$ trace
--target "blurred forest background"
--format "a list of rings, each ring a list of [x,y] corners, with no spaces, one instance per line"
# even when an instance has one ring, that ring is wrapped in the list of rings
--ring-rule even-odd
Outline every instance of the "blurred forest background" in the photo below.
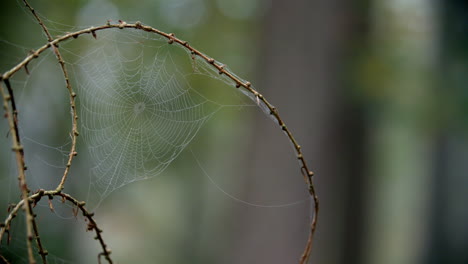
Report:
[[[278,108],[288,126],[296,136],[313,171],[321,206],[311,263],[366,263],[371,264],[468,263],[468,90],[468,2],[461,0],[306,0],[298,1],[262,0],[162,0],[155,1],[104,0],[30,0],[32,4],[42,16],[52,21],[75,26],[100,25],[109,20],[139,21],[167,32],[172,32],[207,54],[228,65],[235,73],[252,82],[267,99]],[[135,183],[118,190],[102,203],[95,214],[114,258],[119,263],[296,263],[306,242],[311,204],[291,148],[279,128],[259,111],[245,110],[214,117],[200,132],[186,151],[158,178]],[[51,263],[94,263],[99,249],[83,223],[56,213],[51,214],[45,205],[39,223],[46,247],[52,255]],[[3,73],[27,55],[25,48],[34,49],[45,43],[46,39],[21,1],[3,1],[0,11],[0,66]],[[64,120],[54,120],[53,125],[68,129],[67,100],[60,103],[48,103],[54,96],[44,91],[64,90],[59,78],[57,85],[28,93],[39,98],[37,105],[24,104],[31,109],[20,112],[21,129],[54,136],[50,120],[28,123],[27,112],[62,109]],[[0,217],[4,221],[8,204],[19,200],[12,166],[7,121],[0,121]],[[87,173],[82,170],[72,174],[73,179],[65,190],[84,200],[87,190],[78,190],[73,183]],[[204,174],[204,169],[225,192],[248,203],[267,205],[262,207],[239,202],[220,191]],[[21,258],[19,251],[6,253]],[[87,167],[78,160],[77,169]],[[273,206],[303,201],[289,206]],[[42,79],[53,78],[44,73]]]

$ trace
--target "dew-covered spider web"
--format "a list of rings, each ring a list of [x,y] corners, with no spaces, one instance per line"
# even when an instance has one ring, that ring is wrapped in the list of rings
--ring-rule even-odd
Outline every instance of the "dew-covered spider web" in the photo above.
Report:
[[[95,163],[91,170],[93,177],[93,187],[105,196],[117,188],[136,180],[149,178],[160,173],[174,160],[193,138],[201,127],[220,106],[208,100],[191,88],[180,74],[168,70],[166,63],[174,63],[168,54],[161,52],[154,56],[152,64],[133,68],[133,64],[141,64],[144,57],[142,52],[133,60],[127,60],[114,45],[110,48],[101,48],[88,55],[79,66],[83,76],[78,88],[81,100],[81,112],[83,133],[87,141],[92,159]]]
[[[223,87],[231,89],[229,96],[233,99],[220,98],[226,95],[226,91],[205,87],[205,82],[199,77],[223,81],[221,88],[227,84],[234,86],[231,80],[225,79],[218,72],[214,73],[205,61],[192,55],[181,47],[168,44],[166,38],[132,30],[126,31],[110,30],[105,32],[99,32],[96,39],[88,37],[85,42],[89,48],[74,50],[63,48],[71,62],[72,74],[76,81],[75,88],[78,95],[81,134],[80,141],[84,139],[89,152],[91,184],[90,192],[99,196],[100,201],[113,191],[132,182],[157,176],[169,166],[196,136],[200,129],[216,112],[225,107],[239,107],[247,105],[233,87]]]
[[[79,154],[74,163],[66,187],[72,184],[82,190],[84,182],[89,187],[88,196],[83,199],[94,206],[98,205],[110,194],[117,189],[133,182],[159,176],[182,153],[212,117],[223,109],[243,110],[247,106],[257,106],[270,117],[269,110],[263,102],[228,78],[203,59],[194,55],[178,44],[169,44],[167,39],[156,34],[134,29],[109,29],[89,34],[84,34],[73,40],[60,43],[59,47],[66,63],[77,99],[79,137],[77,149]],[[52,127],[44,128],[44,135],[25,127],[22,131],[22,139],[28,150],[26,160],[31,169],[29,173],[32,188],[50,189],[55,187],[66,166],[71,145],[71,136],[57,130],[57,138],[48,134]],[[16,97],[25,101],[24,109],[36,109],[44,105],[43,101],[57,101],[63,109],[69,109],[67,92],[64,88],[60,69],[52,52],[47,51],[29,67],[30,75],[22,81],[12,80],[14,87],[22,87]],[[57,111],[48,109],[23,114],[24,124],[31,124],[33,120],[56,119]],[[83,29],[54,23],[47,19],[50,31],[56,36]],[[213,181],[195,156],[197,170],[209,179],[222,193],[236,200]],[[267,204],[244,202],[246,204],[264,207],[275,207],[296,204],[296,202]],[[22,98],[29,91],[55,95],[42,99],[36,95]],[[53,70],[56,86],[51,85],[52,80],[43,77],[46,69]],[[238,79],[245,82],[225,65],[226,69]],[[58,139],[51,142],[50,138]]]

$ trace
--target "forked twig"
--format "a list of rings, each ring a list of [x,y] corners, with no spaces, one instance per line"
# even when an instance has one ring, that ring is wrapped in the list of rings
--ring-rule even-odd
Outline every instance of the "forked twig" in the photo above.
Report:
[[[8,78],[2,78],[8,90],[8,95],[6,95],[2,87],[0,87],[0,91],[4,100],[4,108],[10,124],[10,129],[14,135],[12,139],[13,143],[13,149],[16,153],[17,159],[17,165],[19,172],[20,189],[22,193],[27,228],[27,247],[29,263],[35,263],[31,241],[35,238],[43,264],[47,264],[47,252],[44,248],[39,233],[39,229],[30,204],[27,199],[29,192],[24,173],[25,168],[24,161],[24,152],[20,142],[20,138],[19,136],[17,111],[13,92]],[[74,156],[76,156],[76,138],[78,135],[76,118],[77,118],[74,95],[65,65],[64,61],[56,45],[52,45],[55,54],[60,65],[66,82],[66,86],[70,95],[70,103],[72,111],[72,145],[69,156],[68,162],[60,183],[56,189],[59,193],[62,190]],[[22,1],[31,12],[45,33],[50,43],[53,39],[45,25],[33,9],[26,0]],[[10,101],[12,110],[9,112],[8,101]],[[28,74],[27,65],[25,65],[26,71]]]
[[[87,228],[88,231],[94,230],[96,235],[94,239],[98,241],[101,246],[102,251],[98,256],[99,259],[102,255],[108,262],[108,263],[112,264],[113,262],[110,256],[111,250],[107,248],[107,246],[102,236],[103,231],[99,228],[97,223],[94,219],[94,214],[88,211],[85,206],[86,203],[78,200],[70,195],[66,193],[60,192],[56,190],[48,191],[40,190],[28,197],[29,203],[37,204],[43,197],[49,197],[49,199],[54,196],[61,197],[63,202],[68,201],[78,208],[86,219],[88,223]],[[11,222],[20,209],[24,205],[24,200],[21,200],[11,209],[7,218],[2,224],[0,228],[0,242],[3,236],[10,228]],[[45,256],[49,253],[45,250],[41,251],[38,253]]]
[[[115,28],[123,29],[124,28],[131,28],[157,34],[166,38],[169,44],[176,43],[190,52],[194,56],[200,57],[217,70],[221,74],[223,74],[233,81],[234,85],[238,88],[242,87],[256,99],[258,103],[264,104],[269,109],[269,114],[273,117],[280,127],[283,130],[294,147],[297,158],[300,162],[300,169],[308,188],[309,193],[314,202],[314,207],[309,236],[304,252],[300,259],[299,263],[304,264],[308,262],[312,248],[313,237],[316,229],[319,210],[319,203],[313,182],[313,173],[309,168],[304,157],[300,146],[297,142],[293,135],[280,116],[278,110],[264,98],[264,96],[254,89],[249,82],[242,81],[231,72],[226,70],[224,66],[191,46],[186,42],[176,37],[171,33],[169,34],[149,26],[143,25],[139,22],[133,23],[127,23],[120,20],[118,24],[112,24],[108,23],[101,26],[90,27],[85,29],[63,35],[52,40],[43,46],[36,50],[17,65],[3,74],[2,79],[7,79],[14,75],[17,71],[24,67],[31,61],[39,56],[43,52],[50,47],[56,47],[57,44],[72,38],[76,38],[83,34],[91,34],[95,36],[97,31]]]

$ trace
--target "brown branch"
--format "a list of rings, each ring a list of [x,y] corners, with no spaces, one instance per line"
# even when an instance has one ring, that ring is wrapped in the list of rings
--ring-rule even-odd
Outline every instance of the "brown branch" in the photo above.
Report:
[[[15,153],[18,171],[18,175],[19,187],[23,201],[23,208],[25,212],[26,223],[27,243],[27,248],[29,263],[35,263],[32,246],[33,234],[33,225],[34,219],[32,209],[30,203],[28,202],[29,190],[27,186],[25,175],[25,165],[23,148],[21,144],[18,129],[18,120],[17,116],[18,112],[16,106],[12,89],[8,79],[3,79],[4,82],[8,90],[8,95],[5,91],[1,83],[2,78],[0,78],[0,93],[3,99],[3,105],[8,122],[11,134],[12,134],[12,149]],[[11,111],[10,108],[10,102],[11,104]]]
[[[98,254],[98,259],[99,263],[100,261],[101,256],[105,256],[104,257],[108,262],[108,263],[112,264],[113,262],[110,256],[111,252],[111,250],[107,248],[107,246],[102,236],[102,229],[99,228],[96,221],[93,219],[94,213],[90,213],[85,207],[85,202],[83,201],[81,202],[76,199],[73,197],[65,193],[59,193],[55,194],[71,202],[81,210],[84,217],[88,218],[88,223],[87,230],[89,231],[94,230],[96,235],[94,238],[96,240],[100,243],[101,246],[103,251],[102,252]]]
[[[223,64],[218,63],[213,59],[202,53],[188,44],[188,42],[181,40],[171,33],[166,33],[152,27],[143,25],[139,22],[132,24],[121,21],[117,24],[110,24],[109,21],[106,25],[92,27],[63,35],[57,38],[36,50],[17,65],[3,74],[3,79],[7,79],[17,72],[32,60],[37,57],[48,48],[71,38],[76,38],[81,35],[86,34],[91,34],[94,36],[96,31],[117,28],[121,29],[126,28],[131,28],[157,34],[166,38],[169,44],[176,43],[190,52],[193,57],[197,56],[201,58],[214,68],[221,74],[223,74],[233,81],[233,84],[238,88],[242,87],[255,98],[258,104],[264,104],[268,109],[270,114],[284,132],[294,147],[297,157],[300,162],[300,169],[306,183],[310,195],[314,202],[314,207],[309,236],[304,252],[300,260],[300,264],[304,264],[308,261],[312,247],[312,241],[317,225],[319,209],[319,202],[313,182],[314,173],[310,170],[304,157],[300,146],[287,126],[282,119],[277,109],[264,98],[265,97],[252,87],[250,82],[245,82],[240,79],[234,74],[226,69]]]
[[[47,258],[46,260],[47,252],[43,246],[40,238],[38,226],[35,217],[28,199],[29,192],[24,173],[25,168],[24,161],[24,152],[20,142],[18,123],[18,114],[12,88],[8,79],[3,79],[8,90],[12,110],[11,115],[12,122],[10,122],[10,127],[13,131],[14,135],[13,142],[14,149],[17,154],[17,165],[19,172],[20,191],[24,200],[24,207],[27,226],[27,244],[29,263],[35,263],[31,241],[33,237],[32,233],[34,233],[34,237],[36,241],[43,264],[47,264]],[[39,23],[46,34],[49,42],[53,39],[52,38],[46,27],[26,0],[22,0],[25,4]],[[10,117],[8,110],[7,103],[5,100],[5,110],[8,117]],[[58,51],[55,47],[56,54],[60,55]],[[26,64],[25,66],[26,73],[28,72]],[[64,72],[64,73],[67,78],[66,72]],[[1,95],[4,95],[3,90]],[[11,125],[13,123],[13,128]]]
[[[40,239],[39,231],[37,223],[37,221],[35,221],[35,216],[37,215],[33,215],[33,220],[32,225],[33,223],[33,229],[36,241],[38,248],[38,252],[41,257],[43,264],[47,264],[47,259],[48,251],[44,249],[41,238]],[[35,200],[33,205],[35,206],[36,203]],[[29,201],[31,201],[30,199]]]
[[[312,197],[313,197],[314,205],[314,212],[312,220],[310,226],[310,230],[308,239],[303,253],[300,259],[300,264],[304,264],[308,263],[310,256],[313,244],[313,239],[315,232],[317,224],[319,208],[319,202],[313,185],[312,183],[309,187],[309,192]]]
[[[99,228],[97,223],[94,219],[94,213],[90,213],[85,206],[85,202],[80,201],[68,194],[56,190],[50,191],[41,190],[28,197],[29,203],[37,204],[44,196],[51,197],[56,196],[60,197],[65,201],[69,201],[81,211],[83,215],[87,220],[88,223],[87,228],[88,231],[94,230],[96,235],[94,239],[98,241],[102,248],[102,252],[98,254],[99,260],[103,256],[108,262],[112,264],[113,262],[110,256],[111,250],[107,248],[107,246],[102,235],[103,231]],[[20,200],[10,211],[8,216],[5,221],[1,224],[0,229],[0,243],[2,240],[2,238],[5,233],[8,232],[11,225],[11,222],[20,209],[24,205],[24,200]],[[44,250],[44,251],[38,253],[45,256],[48,252]]]
[[[23,204],[24,200],[21,200],[20,202],[9,209],[9,213],[6,219],[3,223],[0,224],[0,244],[2,240],[4,234],[9,232],[12,220],[16,217],[17,213]]]
[[[72,129],[71,134],[72,142],[68,157],[68,161],[60,182],[56,188],[57,192],[63,190],[65,182],[69,173],[72,162],[77,153],[76,150],[77,138],[79,134],[77,124],[77,112],[75,100],[76,94],[73,90],[70,81],[68,72],[66,68],[65,63],[56,43],[51,45],[59,63],[64,77],[67,89],[69,93],[70,104],[72,117]],[[53,39],[47,28],[43,22],[29,3],[25,0],[23,0],[25,5],[31,12],[39,24],[46,35],[49,43],[53,41]]]
[[[39,17],[35,11],[35,9],[25,0],[23,0],[23,2],[25,5],[31,12],[34,17],[38,22],[41,27],[46,35],[49,42],[53,40],[53,39],[44,23],[42,21]]]

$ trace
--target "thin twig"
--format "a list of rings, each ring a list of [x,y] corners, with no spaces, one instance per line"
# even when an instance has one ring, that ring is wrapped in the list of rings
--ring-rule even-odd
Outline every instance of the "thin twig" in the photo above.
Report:
[[[85,202],[81,202],[76,199],[73,197],[65,193],[57,193],[56,195],[60,196],[71,202],[81,210],[84,217],[88,218],[88,224],[87,229],[88,231],[93,230],[94,230],[96,235],[94,238],[96,241],[97,239],[101,246],[103,251],[97,255],[99,260],[101,256],[104,256],[108,263],[112,264],[113,262],[110,256],[111,252],[111,250],[107,248],[107,246],[102,236],[102,229],[99,228],[96,221],[93,219],[94,213],[90,213],[85,207]]]
[[[50,191],[40,190],[28,197],[28,200],[36,204],[44,197],[48,197],[55,196],[61,197],[65,201],[69,201],[81,211],[83,215],[87,220],[88,223],[87,228],[88,231],[94,230],[96,235],[94,239],[98,241],[101,246],[102,251],[98,256],[99,259],[102,255],[108,262],[108,263],[112,264],[113,262],[110,256],[111,250],[107,248],[107,246],[102,235],[102,230],[99,228],[97,223],[94,219],[94,213],[90,213],[85,206],[85,202],[80,201],[68,194],[54,190]],[[3,236],[9,229],[11,222],[20,209],[24,205],[24,200],[20,200],[10,211],[8,216],[1,226],[0,229],[0,243]],[[47,255],[47,250],[43,254]]]
[[[45,249],[42,243],[41,237],[40,237],[38,228],[37,221],[35,221],[35,215],[32,216],[34,217],[32,222],[33,226],[33,229],[36,241],[38,248],[38,252],[41,257],[43,264],[47,264],[47,259],[48,251],[46,250]],[[35,207],[35,203],[36,203],[35,201],[34,205]],[[31,201],[30,199],[29,201]]]
[[[314,207],[309,236],[304,252],[300,260],[300,264],[304,264],[308,261],[312,247],[312,241],[317,225],[319,209],[319,202],[313,182],[313,177],[314,173],[310,170],[303,155],[301,148],[291,132],[282,119],[277,109],[264,98],[264,96],[254,89],[249,82],[245,82],[240,79],[234,74],[226,69],[222,64],[218,63],[213,59],[202,53],[188,44],[189,43],[176,37],[171,33],[166,33],[149,26],[143,25],[139,22],[133,23],[128,23],[121,21],[117,24],[112,24],[108,23],[104,25],[91,27],[81,30],[63,35],[46,44],[35,51],[14,67],[3,74],[3,79],[8,79],[14,74],[43,52],[48,48],[71,38],[76,38],[81,35],[86,34],[93,34],[97,31],[115,28],[123,29],[124,28],[131,28],[161,35],[167,39],[169,44],[176,43],[189,51],[194,56],[200,57],[217,70],[221,74],[223,74],[233,81],[234,85],[238,88],[242,87],[251,94],[259,102],[261,101],[269,110],[271,115],[276,121],[280,127],[285,133],[292,144],[296,153],[297,158],[300,162],[300,169],[308,188],[309,193],[314,202]]]
[[[9,208],[9,213],[6,219],[0,226],[0,243],[1,243],[3,235],[6,233],[10,234],[9,233],[9,232],[13,218],[15,218],[19,209],[20,209],[24,201],[22,199],[19,203]],[[9,241],[9,236],[7,242],[8,243]]]
[[[48,253],[47,250],[45,250],[40,237],[38,225],[35,219],[34,214],[31,220],[32,225],[34,233],[34,236],[38,247],[38,251],[41,257],[42,261],[43,264],[47,264],[47,257],[46,257]],[[31,12],[38,22],[46,35],[49,42],[53,40],[47,28],[40,18],[38,16],[35,11],[29,4],[26,0],[22,0],[26,6]],[[54,50],[58,56],[58,58],[61,58],[58,50],[54,45]],[[27,69],[27,65],[25,65],[25,69],[28,74],[29,72]],[[15,133],[19,133],[18,129],[16,129]],[[67,76],[65,71],[64,73],[66,77]],[[10,94],[13,92],[9,90]],[[62,69],[64,69],[63,66]]]
[[[73,159],[77,154],[76,149],[77,138],[79,134],[77,124],[77,112],[75,100],[76,94],[73,90],[70,81],[68,72],[66,68],[65,63],[56,43],[51,45],[59,63],[64,77],[67,89],[69,93],[70,104],[72,117],[72,127],[71,136],[72,142],[68,157],[68,161],[60,182],[56,188],[57,192],[63,190],[65,182],[69,173],[70,169]],[[53,39],[47,27],[36,13],[34,9],[26,0],[23,1],[26,7],[30,10],[32,14],[38,22],[41,27],[46,35],[49,43],[53,41]]]
[[[12,142],[13,146],[12,148],[15,153],[18,171],[19,188],[21,192],[26,221],[26,228],[27,238],[26,238],[29,263],[36,263],[34,257],[32,245],[33,235],[33,223],[34,219],[32,209],[30,204],[28,201],[29,191],[25,177],[25,168],[23,148],[20,141],[17,123],[18,123],[16,106],[12,89],[8,79],[3,79],[4,82],[8,90],[8,95],[5,91],[0,78],[0,93],[3,99],[3,105],[7,119],[8,119],[9,126],[12,136]],[[9,101],[11,104],[11,109],[10,111]]]
[[[23,0],[23,2],[25,5],[30,11],[34,17],[38,22],[41,27],[46,35],[47,38],[49,42],[53,40],[47,28],[40,18],[39,17],[35,11],[35,9],[25,0]]]

